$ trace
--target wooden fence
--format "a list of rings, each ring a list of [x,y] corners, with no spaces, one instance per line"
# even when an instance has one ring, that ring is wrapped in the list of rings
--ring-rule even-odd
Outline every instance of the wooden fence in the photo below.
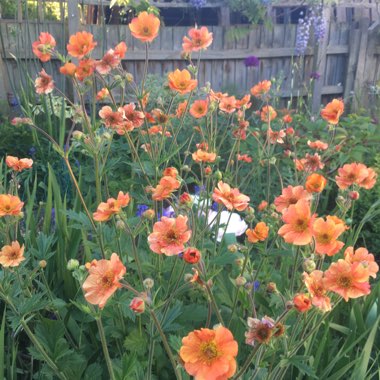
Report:
[[[240,26],[225,25],[209,27],[214,37],[213,44],[202,56],[199,77],[201,85],[209,81],[215,90],[223,89],[238,94],[242,94],[259,81],[264,79],[279,78],[281,97],[287,98],[307,95],[311,72],[318,72],[321,76],[313,85],[313,110],[317,111],[321,102],[335,96],[349,98],[352,92],[359,94],[364,102],[368,96],[369,86],[376,84],[380,79],[380,42],[379,21],[373,21],[375,13],[361,13],[361,19],[351,23],[338,21],[343,15],[330,7],[324,9],[324,15],[328,21],[325,40],[318,46],[308,48],[304,57],[296,57],[295,50],[297,24],[274,24],[271,29],[262,25],[251,27],[246,35],[238,40],[229,38],[232,29]],[[59,51],[64,51],[68,36],[79,30],[92,31],[98,44],[93,56],[99,60],[105,51],[120,41],[125,41],[129,47],[123,65],[137,80],[142,76],[145,54],[144,45],[132,38],[126,25],[109,25],[85,24],[81,22],[81,16],[76,1],[68,1],[68,22],[50,22],[45,20],[25,21],[21,18],[17,20],[0,20],[1,42],[1,76],[0,85],[4,86],[2,93],[12,92],[12,84],[20,83],[20,66],[15,64],[14,55],[26,63],[25,70],[30,70],[32,76],[36,75],[42,65],[32,57],[31,44],[41,31],[48,31],[56,37]],[[163,77],[172,70],[185,67],[188,63],[181,58],[181,49],[182,39],[190,27],[164,27],[160,31],[160,35],[152,44],[149,51],[150,63],[149,71]],[[245,67],[244,58],[253,55],[260,59],[259,67]],[[58,79],[58,62],[54,61],[46,67]],[[99,4],[98,0],[81,0],[86,4]],[[225,22],[227,13],[223,12],[221,19]]]

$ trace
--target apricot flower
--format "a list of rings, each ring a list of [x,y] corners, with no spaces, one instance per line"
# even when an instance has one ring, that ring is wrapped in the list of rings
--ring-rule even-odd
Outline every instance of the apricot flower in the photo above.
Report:
[[[184,244],[188,242],[192,233],[188,228],[187,223],[188,219],[187,216],[180,215],[176,218],[161,217],[161,221],[156,222],[153,227],[153,232],[148,237],[148,242],[151,250],[156,253],[160,254],[164,254],[167,256],[177,255],[183,251],[185,247]]]
[[[350,246],[345,250],[344,255],[344,260],[351,264],[355,262],[361,263],[364,267],[368,269],[368,273],[370,277],[376,278],[376,274],[379,270],[379,267],[375,260],[374,255],[369,253],[367,249],[363,247],[357,248],[359,249],[354,250],[354,247]]]
[[[126,268],[120,260],[119,256],[115,252],[111,256],[110,260],[94,260],[87,265],[89,274],[82,286],[85,298],[90,304],[98,305],[102,309],[105,305],[107,301],[116,291],[121,285],[119,282],[123,277],[126,272]]]
[[[33,163],[33,159],[24,158],[20,159],[17,157],[11,156],[7,156],[6,159],[6,163],[8,167],[13,169],[15,171],[20,172],[24,170],[24,169],[28,169],[32,167]]]
[[[184,68],[181,72],[178,68],[174,72],[170,72],[168,75],[169,86],[172,90],[176,91],[181,94],[185,94],[189,92],[190,92],[196,88],[198,83],[196,79],[191,79],[191,75],[189,71],[185,69]]]
[[[183,37],[183,42],[182,46],[185,53],[198,52],[196,51],[204,50],[211,45],[213,38],[213,34],[208,31],[207,27],[202,26],[200,29],[196,28],[191,28],[188,33],[189,37]]]
[[[263,97],[264,95],[268,93],[271,87],[271,81],[267,80],[263,80],[265,81],[260,82],[251,88],[251,90],[250,90],[252,95],[259,98]]]
[[[0,217],[7,216],[16,216],[20,215],[22,207],[23,207],[24,203],[16,196],[8,194],[0,194]]]
[[[269,227],[263,222],[258,222],[254,229],[247,229],[246,234],[250,243],[256,243],[259,241],[264,241],[267,239],[269,231]]]
[[[84,31],[79,31],[74,35],[70,36],[69,43],[67,46],[68,54],[79,59],[81,59],[88,55],[96,46],[98,44],[93,40],[93,36],[91,33]]]
[[[128,193],[124,194],[124,193],[120,191],[117,198],[118,199],[110,198],[105,202],[100,203],[98,207],[96,212],[92,213],[95,221],[103,222],[109,220],[114,214],[118,214],[122,208],[126,207],[130,203],[130,198]]]
[[[324,109],[321,110],[321,115],[323,119],[327,121],[331,124],[334,125],[338,124],[340,116],[343,114],[344,110],[344,104],[342,100],[337,99],[333,99],[331,102],[326,105]]]
[[[290,205],[297,203],[301,199],[311,200],[311,195],[301,186],[293,186],[289,185],[289,186],[283,189],[281,195],[275,198],[274,203],[276,207],[276,211],[280,212],[284,212]]]
[[[334,219],[327,217],[325,221],[323,218],[317,218],[314,222],[312,228],[313,236],[315,240],[315,249],[316,253],[321,254],[325,254],[331,256],[337,254],[344,245],[344,243],[336,239],[346,230],[344,224],[339,223],[335,223]]]
[[[319,270],[314,270],[309,274],[305,272],[303,274],[303,280],[308,291],[311,297],[312,304],[320,309],[325,312],[330,311],[331,309],[331,304],[330,299],[327,295],[328,288],[327,290],[326,280],[323,272]]]
[[[18,241],[14,241],[10,244],[12,245],[7,245],[2,248],[0,252],[0,264],[4,267],[15,267],[19,265],[24,259],[25,261],[24,252],[24,244],[21,248]]]
[[[54,38],[50,33],[46,32],[41,32],[37,41],[33,42],[32,47],[33,53],[43,62],[48,62],[51,58],[53,49],[55,48],[56,44],[56,42]]]
[[[129,25],[129,28],[131,32],[132,36],[138,39],[142,42],[151,42],[157,37],[159,30],[160,25],[160,21],[158,17],[153,14],[150,14],[143,10],[137,17],[133,18]]]
[[[218,187],[214,189],[212,196],[213,200],[218,203],[223,205],[230,211],[234,209],[238,211],[243,211],[248,207],[250,199],[249,197],[245,195],[240,193],[240,191],[236,188],[232,188],[227,184],[221,181],[218,182]]]
[[[203,328],[190,332],[187,336],[182,339],[182,346],[180,349],[179,354],[184,364],[185,370],[189,375],[194,376],[194,380],[226,380],[232,377],[236,371],[236,358],[238,351],[238,345],[229,329],[219,325],[219,326],[212,330],[207,328]]]
[[[41,94],[48,94],[52,92],[54,88],[54,82],[52,78],[52,76],[48,75],[44,69],[42,69],[39,74],[39,77],[36,78],[35,83],[35,87],[36,93]]]

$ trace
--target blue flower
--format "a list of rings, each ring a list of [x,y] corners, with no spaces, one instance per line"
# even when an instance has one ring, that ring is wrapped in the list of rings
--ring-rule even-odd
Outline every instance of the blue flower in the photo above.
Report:
[[[137,207],[136,216],[141,217],[142,217],[142,214],[150,208],[148,206],[143,204],[144,205],[138,205]]]
[[[258,290],[260,286],[260,282],[256,280],[254,283],[254,291],[257,291]]]

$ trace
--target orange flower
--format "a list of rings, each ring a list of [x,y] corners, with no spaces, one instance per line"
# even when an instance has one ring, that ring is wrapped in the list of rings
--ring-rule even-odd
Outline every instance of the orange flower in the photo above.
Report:
[[[349,298],[356,298],[370,294],[369,275],[368,267],[366,267],[359,262],[350,263],[341,259],[336,262],[331,264],[329,268],[325,273],[326,285],[328,289],[342,296],[345,300],[347,302]]]
[[[42,62],[46,62],[50,60],[52,55],[52,51],[53,51],[56,45],[56,42],[54,38],[50,33],[46,32],[41,32],[37,41],[33,42],[32,47],[33,52]]]
[[[316,152],[313,156],[307,153],[305,157],[299,160],[295,160],[296,165],[296,169],[300,171],[312,172],[317,171],[324,168],[324,164],[321,160],[321,156],[317,153]]]
[[[192,105],[189,111],[190,113],[193,117],[198,119],[203,117],[207,114],[208,110],[208,101],[206,100],[196,100]]]
[[[163,170],[163,176],[169,176],[175,178],[176,178],[178,174],[179,174],[177,169],[174,167],[168,167]]]
[[[145,310],[145,302],[143,298],[139,297],[134,297],[131,302],[130,301],[129,307],[134,313],[139,314],[143,313]]]
[[[262,121],[265,122],[269,122],[273,120],[277,117],[277,113],[272,106],[264,106],[261,111],[260,116]],[[284,135],[285,137],[285,134]]]
[[[190,38],[186,37],[188,36],[183,37],[183,42],[182,46],[185,53],[189,53],[207,49],[211,45],[213,38],[213,34],[208,31],[207,27],[202,26],[199,30],[196,26],[196,28],[191,28],[188,33]]]
[[[312,304],[310,297],[306,294],[296,294],[293,299],[293,303],[296,310],[302,313],[306,312],[307,311],[311,308]]]
[[[245,334],[246,340],[245,339],[246,344],[252,345],[253,347],[256,341],[261,344],[268,344],[273,336],[275,332],[276,328],[275,322],[272,318],[265,316],[261,320],[254,318],[248,317],[247,321],[249,329]]]
[[[290,243],[296,245],[306,245],[310,243],[312,239],[312,226],[315,216],[311,214],[310,205],[308,201],[304,199],[301,199],[295,204],[288,207],[283,213],[282,220],[286,223],[279,229],[278,234],[284,238],[285,242]]]
[[[240,191],[236,188],[232,188],[227,184],[221,181],[218,182],[218,187],[214,189],[212,196],[213,200],[219,204],[223,204],[229,211],[235,209],[238,211],[243,211],[248,207],[250,199],[249,197],[245,195],[240,193]]]
[[[110,198],[105,202],[100,203],[95,213],[93,213],[94,220],[101,222],[109,220],[111,216],[120,212],[122,208],[126,207],[130,203],[130,198],[128,193],[124,194],[124,193],[120,191],[117,198],[118,199]]]
[[[42,69],[39,74],[39,77],[36,78],[35,83],[35,88],[37,93],[40,94],[48,94],[52,92],[54,88],[54,81],[52,80],[52,76],[48,75],[45,71],[46,70]]]
[[[191,155],[194,161],[199,162],[214,162],[216,159],[216,153],[210,153],[204,150],[200,149],[199,149]]]
[[[317,150],[322,150],[320,151],[327,150],[328,148],[328,144],[324,142],[319,140],[313,141],[313,142],[309,140],[307,143],[310,148]]]
[[[179,352],[181,358],[184,363],[185,369],[189,375],[194,376],[194,380],[226,380],[232,377],[236,371],[236,358],[238,351],[238,345],[233,336],[230,330],[220,325],[213,330],[202,327],[200,330],[195,330],[182,339],[182,346]]]
[[[123,41],[116,45],[114,49],[114,53],[121,59],[123,59],[128,49],[127,45]]]
[[[161,221],[156,222],[153,227],[153,232],[148,237],[148,242],[151,250],[156,253],[168,256],[178,255],[179,253],[183,252],[185,247],[184,244],[188,242],[192,233],[188,228],[187,223],[188,219],[187,216],[180,215],[176,218],[161,217]]]
[[[219,102],[224,98],[228,96],[228,94],[227,93],[215,92],[211,89],[210,88],[209,96],[212,101],[216,101]]]
[[[21,172],[22,170],[31,168],[33,164],[33,160],[31,159],[26,158],[20,159],[18,157],[8,156],[6,158],[6,162],[7,166],[11,168],[16,171]]]
[[[292,122],[293,121],[292,117],[288,114],[287,113],[284,117],[283,115],[282,121],[283,119],[284,123],[288,124]]]
[[[169,117],[165,112],[160,109],[156,108],[151,111],[151,113],[154,119],[154,122],[156,122],[159,124],[165,124],[168,122],[169,118]]]
[[[191,75],[189,71],[185,69],[181,71],[177,68],[175,71],[168,74],[169,86],[172,90],[176,91],[181,94],[185,94],[189,92],[190,92],[196,88],[198,83],[196,79],[191,79]]]
[[[323,191],[327,183],[327,181],[325,177],[319,174],[315,173],[313,173],[307,177],[305,185],[306,190],[310,193],[319,193]]]
[[[91,59],[85,59],[80,61],[77,68],[75,73],[76,77],[79,81],[83,81],[94,73],[95,67],[95,61]]]
[[[252,103],[250,103],[250,95],[248,94],[246,94],[242,99],[238,100],[236,100],[236,106],[237,108],[241,108],[245,107],[245,109],[249,109],[250,108]]]
[[[97,93],[96,97],[96,101],[97,99],[98,101],[106,99],[110,94],[108,89],[107,88],[103,88]]]
[[[120,127],[124,124],[124,120],[123,115],[121,112],[117,111],[113,111],[111,107],[109,106],[103,106],[99,112],[99,115],[102,120],[102,121],[106,127],[111,128],[116,128]]]
[[[190,247],[186,249],[183,254],[183,260],[187,263],[191,264],[195,264],[198,263],[201,258],[201,253],[198,249],[193,247]]]
[[[8,194],[0,194],[0,217],[7,216],[16,216],[20,215],[21,211],[22,208],[24,204],[19,198],[19,197]]]
[[[75,75],[77,68],[77,67],[74,63],[70,62],[66,62],[64,65],[59,68],[59,70],[61,74],[73,77]]]
[[[145,11],[140,13],[137,17],[133,18],[129,25],[129,28],[131,32],[132,36],[138,39],[142,42],[152,42],[157,36],[159,31],[160,23],[160,19],[153,14],[150,14]]]
[[[220,102],[219,105],[219,109],[227,113],[232,113],[236,110],[237,104],[236,98],[233,96],[229,96],[231,97],[223,97]]]
[[[334,99],[329,103],[325,106],[325,108],[321,110],[321,115],[323,119],[334,125],[338,124],[340,116],[343,114],[344,110],[344,104],[342,100]]]
[[[257,223],[254,229],[247,229],[246,234],[250,243],[256,243],[259,241],[264,241],[267,239],[269,232],[269,228],[264,222],[260,222],[258,223]]]
[[[268,130],[269,142],[272,144],[277,144],[275,143],[283,144],[284,142],[283,138],[287,135],[286,134],[284,130],[282,129],[279,131],[273,131],[270,127]]]
[[[298,186],[294,187],[290,185],[288,187],[283,189],[281,195],[275,198],[274,203],[276,207],[276,211],[283,213],[289,206],[297,203],[301,199],[310,200],[311,196],[302,186]]]
[[[368,172],[368,175],[364,178],[365,179],[358,184],[358,185],[368,190],[374,187],[377,177],[377,173],[371,168],[367,168]]]
[[[176,116],[177,118],[181,118],[183,115],[186,109],[187,105],[188,102],[186,101],[182,101],[184,102],[179,103],[176,111]]]
[[[328,290],[326,284],[326,280],[322,271],[318,270],[315,270],[309,274],[305,272],[303,274],[303,280],[308,291],[311,297],[312,303],[315,307],[317,307],[323,311],[326,312],[331,310],[331,306],[330,299],[327,295]]]
[[[101,75],[105,75],[111,72],[111,70],[119,66],[121,60],[119,56],[113,49],[109,49],[105,54],[101,60],[97,61],[96,60],[95,67],[97,71],[97,72],[101,74]]]
[[[252,157],[248,156],[250,155],[244,154],[242,155],[238,154],[237,156],[237,160],[239,161],[243,161],[247,163],[251,163],[252,161]]]
[[[84,31],[75,33],[77,34],[70,36],[69,43],[67,46],[68,54],[79,59],[81,59],[88,55],[96,46],[98,44],[93,40],[93,36],[91,33]]]
[[[315,240],[315,249],[316,253],[321,254],[326,254],[330,256],[337,254],[344,245],[344,243],[340,241],[336,240],[345,230],[345,224],[337,223],[331,218],[327,217],[326,221],[322,218],[317,218],[314,222],[312,228],[313,236]]]
[[[264,200],[263,201],[262,200],[258,206],[258,210],[261,211],[265,210],[267,208],[268,204],[268,202]]]
[[[267,80],[265,80],[261,82],[252,87],[250,91],[253,96],[260,98],[264,96],[264,95],[268,93],[271,87],[271,81]]]
[[[12,245],[7,245],[2,248],[0,252],[0,264],[4,267],[15,267],[19,265],[24,259],[25,261],[24,252],[24,244],[21,248],[18,241],[14,241],[10,244]]]
[[[121,285],[119,282],[123,277],[126,272],[126,268],[120,260],[119,256],[115,252],[111,256],[110,260],[94,260],[86,265],[88,268],[89,275],[84,282],[82,286],[86,300],[91,304],[97,305],[102,309],[103,309],[107,301]]]
[[[350,164],[346,164],[341,168],[338,169],[338,176],[336,176],[336,182],[339,188],[343,190],[354,184],[358,184],[359,185],[367,179],[369,174],[368,169],[364,164],[360,163],[352,163]]]
[[[157,188],[153,188],[152,199],[156,201],[161,201],[170,197],[172,193],[180,187],[180,181],[178,181],[175,177],[171,176],[165,176],[160,179],[159,184],[155,187]]]
[[[370,277],[376,278],[376,274],[379,270],[379,267],[375,260],[374,255],[369,253],[367,249],[363,247],[359,248],[354,251],[354,247],[350,246],[345,250],[344,255],[345,261],[351,264],[357,262],[361,263],[364,267],[368,269],[368,273]]]

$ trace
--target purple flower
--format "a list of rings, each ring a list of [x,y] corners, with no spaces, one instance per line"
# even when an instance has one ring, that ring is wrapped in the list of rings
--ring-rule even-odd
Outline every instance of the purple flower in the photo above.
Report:
[[[321,75],[317,72],[314,72],[310,73],[310,78],[316,80],[318,80],[319,79]]]
[[[218,211],[218,207],[219,207],[218,203],[214,202],[213,202],[211,206],[211,210],[214,211]]]
[[[170,218],[175,217],[175,213],[173,208],[170,206],[166,208],[163,208],[162,216],[164,216]]]
[[[256,280],[255,282],[254,280],[254,291],[257,291],[258,290],[260,286],[260,282]]]
[[[200,186],[202,187],[195,185],[194,188],[195,195],[199,195],[201,192],[205,190],[205,186]]]
[[[143,204],[144,205],[138,205],[137,208],[136,216],[141,217],[142,217],[142,215],[145,211],[149,209],[149,207],[148,206]]]
[[[259,58],[255,56],[249,56],[244,59],[244,63],[246,67],[258,67],[259,65]]]

